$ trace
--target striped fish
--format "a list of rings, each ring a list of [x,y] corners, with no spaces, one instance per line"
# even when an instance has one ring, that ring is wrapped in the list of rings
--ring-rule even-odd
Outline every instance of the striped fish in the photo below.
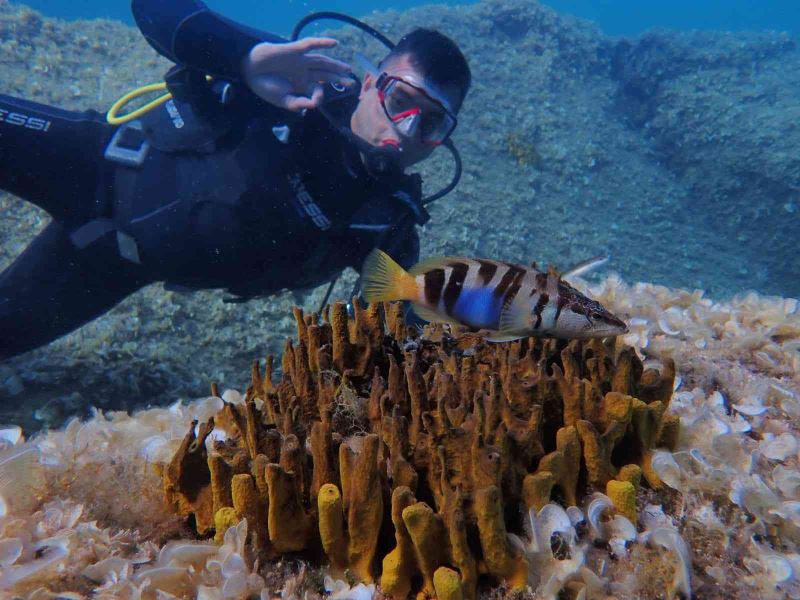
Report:
[[[508,341],[530,336],[581,339],[614,336],[628,332],[627,325],[598,303],[573,288],[551,268],[546,273],[533,268],[499,261],[458,257],[433,258],[420,262],[407,272],[383,251],[376,249],[367,257],[362,270],[363,294],[368,302],[400,300],[410,300],[416,313],[423,319],[465,326],[474,331],[488,330],[485,338],[491,341]]]

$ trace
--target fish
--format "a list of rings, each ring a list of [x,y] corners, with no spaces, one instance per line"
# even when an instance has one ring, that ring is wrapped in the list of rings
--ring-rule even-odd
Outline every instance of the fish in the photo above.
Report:
[[[482,332],[485,339],[492,342],[510,341],[532,336],[566,339],[585,339],[611,337],[627,333],[628,325],[598,302],[577,291],[550,266],[547,272],[513,263],[479,258],[455,257],[436,257],[421,261],[407,271],[382,250],[374,249],[366,258],[361,271],[363,296],[368,302],[391,301],[410,301],[413,309],[423,320],[465,327],[475,333]]]

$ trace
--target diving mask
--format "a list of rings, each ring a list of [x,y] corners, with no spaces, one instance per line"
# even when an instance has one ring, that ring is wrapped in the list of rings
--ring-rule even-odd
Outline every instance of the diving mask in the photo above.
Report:
[[[363,56],[357,55],[359,62],[376,77],[376,87],[379,99],[387,117],[404,137],[412,138],[419,134],[421,141],[426,144],[437,145],[444,143],[456,128],[457,122],[456,116],[443,94],[437,93],[431,85],[416,80],[411,74],[402,76],[390,75],[385,72],[380,73]]]

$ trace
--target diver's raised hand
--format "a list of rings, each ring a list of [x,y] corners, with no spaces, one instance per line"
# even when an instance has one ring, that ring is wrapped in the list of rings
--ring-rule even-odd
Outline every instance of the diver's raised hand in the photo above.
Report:
[[[323,99],[323,85],[330,82],[342,85],[350,85],[354,83],[350,66],[346,63],[312,51],[335,46],[337,41],[331,38],[320,38],[310,37],[293,42],[281,43],[264,42],[254,46],[245,58],[242,65],[244,80],[253,92],[266,101],[276,106],[293,111],[315,108]]]

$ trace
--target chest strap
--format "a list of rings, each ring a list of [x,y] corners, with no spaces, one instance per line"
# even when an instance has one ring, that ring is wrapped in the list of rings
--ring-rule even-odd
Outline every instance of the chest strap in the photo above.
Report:
[[[125,190],[132,190],[136,171],[142,166],[148,154],[150,146],[144,135],[142,124],[139,120],[134,120],[119,127],[111,139],[104,152],[105,159],[118,165],[115,175],[115,193]],[[141,263],[137,244],[134,238],[122,231],[117,221],[111,217],[104,216],[91,220],[70,233],[70,239],[77,248],[83,249],[112,231],[116,231],[118,249],[121,257],[137,264]]]

